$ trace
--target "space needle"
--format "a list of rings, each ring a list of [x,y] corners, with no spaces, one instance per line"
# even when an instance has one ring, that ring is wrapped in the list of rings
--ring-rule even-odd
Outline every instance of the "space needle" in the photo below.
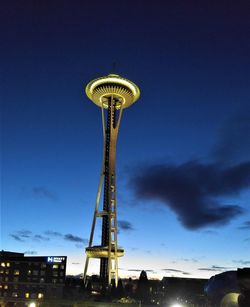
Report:
[[[106,285],[111,285],[114,279],[117,288],[118,282],[118,258],[124,255],[124,249],[118,246],[117,238],[116,183],[116,172],[115,168],[116,160],[116,147],[118,132],[120,125],[121,117],[124,109],[129,107],[139,99],[140,95],[140,90],[133,82],[116,74],[109,74],[109,75],[92,80],[87,85],[85,90],[87,97],[99,107],[101,108],[104,141],[103,148],[103,159],[98,189],[95,206],[92,225],[90,234],[89,245],[86,249],[86,256],[84,272],[84,281],[86,282],[87,271],[90,258],[95,258],[100,259],[100,279]],[[97,218],[100,218],[102,223],[102,229],[100,245],[93,245],[93,240]],[[103,199],[103,205],[101,209],[99,207],[100,199]]]

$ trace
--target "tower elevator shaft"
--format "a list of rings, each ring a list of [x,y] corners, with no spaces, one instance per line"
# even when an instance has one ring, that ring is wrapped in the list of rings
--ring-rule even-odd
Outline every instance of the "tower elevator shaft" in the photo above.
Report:
[[[104,183],[103,206],[103,212],[107,213],[106,215],[104,214],[102,219],[102,233],[101,244],[103,247],[108,246],[109,250],[109,254],[113,253],[115,257],[104,257],[100,259],[100,277],[103,282],[108,283],[114,276],[116,280],[117,268],[117,229],[116,206],[116,177],[115,172],[116,152],[116,148],[118,129],[117,123],[121,120],[117,120],[117,115],[121,115],[121,111],[116,110],[116,103],[117,103],[113,97],[109,97],[106,122],[104,144],[104,162],[103,169]]]

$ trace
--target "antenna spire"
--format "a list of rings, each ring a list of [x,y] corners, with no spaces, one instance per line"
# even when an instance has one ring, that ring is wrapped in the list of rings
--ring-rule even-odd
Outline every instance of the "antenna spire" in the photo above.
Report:
[[[115,68],[117,68],[117,64],[115,60],[112,64],[112,72],[115,73],[117,69]]]

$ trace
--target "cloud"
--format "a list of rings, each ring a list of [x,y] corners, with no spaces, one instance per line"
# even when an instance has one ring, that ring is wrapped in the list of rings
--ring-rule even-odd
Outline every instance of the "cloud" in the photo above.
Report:
[[[60,233],[55,231],[51,231],[49,230],[44,232],[47,236],[56,237],[60,237],[64,236]]]
[[[216,272],[221,271],[221,270],[210,268],[198,268],[199,271],[211,271]]]
[[[26,241],[31,239],[37,241],[46,241],[50,240],[49,238],[39,234],[33,234],[31,231],[27,230],[22,230],[18,231],[14,232],[16,233],[10,234],[11,237],[17,241],[22,242],[26,242]]]
[[[24,238],[28,238],[32,236],[32,232],[28,230],[21,230],[17,232],[19,236],[23,237]]]
[[[216,271],[214,272],[223,271],[227,271],[233,269],[229,267],[226,267],[213,265],[209,268],[198,268],[199,271]]]
[[[11,237],[17,241],[22,242],[26,242],[24,241],[28,239],[32,236],[32,232],[28,230],[22,230],[18,231],[14,232],[16,233],[10,234]]]
[[[212,154],[216,161],[223,163],[235,163],[235,161],[239,162],[245,161],[249,159],[250,149],[250,144],[249,140],[250,132],[250,114],[244,114],[242,115],[234,116],[227,121],[220,132],[219,139],[213,150]]]
[[[85,245],[88,243],[88,240],[71,234],[66,234],[65,236],[64,234],[64,239],[68,241],[79,243],[81,243]]]
[[[238,229],[243,230],[250,230],[250,221],[245,221],[242,225],[238,227]]]
[[[180,273],[184,275],[190,275],[190,273],[180,270],[176,269],[166,268],[168,269],[163,269],[161,270],[169,273]]]
[[[219,266],[213,265],[212,268],[222,270],[228,270],[232,268],[229,267]]]
[[[200,262],[196,259],[194,258],[188,259],[190,258],[182,258],[180,259],[186,262],[191,262],[195,263]]]
[[[28,251],[30,250],[26,251],[23,253],[26,255],[37,255],[37,252],[35,251]]]
[[[34,235],[33,238],[33,240],[42,241],[48,241],[51,240],[47,237],[40,235]]]
[[[243,190],[249,188],[250,180],[250,162],[242,163],[234,166],[224,167],[217,163],[206,164],[198,161],[190,161],[179,165],[162,164],[145,166],[135,173],[130,174],[130,185],[138,199],[159,201],[165,206],[167,206],[175,212],[182,225],[188,229],[193,230],[211,226],[219,226],[227,224],[231,220],[245,211],[238,205],[229,205],[221,204],[217,199],[222,196],[235,196]]]
[[[16,232],[9,235],[15,240],[21,242],[26,242],[27,240],[42,241],[48,241],[52,239],[55,239],[62,238],[67,241],[70,241],[76,243],[75,246],[78,248],[82,248],[85,246],[84,245],[88,244],[88,240],[74,235],[72,234],[67,234],[63,235],[63,234],[56,231],[50,231],[50,230],[43,232],[47,235],[45,236],[41,234],[33,234],[31,231],[27,230],[21,230]]]
[[[19,236],[15,234],[10,234],[11,237],[17,241],[21,242],[25,242],[26,241]]]
[[[130,250],[135,251],[136,251],[140,248],[134,247],[130,247]]]
[[[120,220],[119,219],[118,224],[119,229],[126,231],[130,231],[135,229],[134,228],[131,223],[125,220]]]
[[[48,199],[54,201],[56,201],[58,199],[56,195],[51,191],[45,187],[43,186],[39,186],[37,187],[33,187],[32,189],[32,193],[34,197],[39,198]]]
[[[125,269],[126,271],[133,272],[143,272],[141,271],[149,272],[154,272],[154,270],[150,269],[145,270],[144,268],[144,270],[140,269]]]

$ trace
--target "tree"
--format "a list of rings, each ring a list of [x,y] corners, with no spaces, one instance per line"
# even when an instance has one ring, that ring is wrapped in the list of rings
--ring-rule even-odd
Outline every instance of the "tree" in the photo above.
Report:
[[[142,270],[142,271],[139,278],[138,282],[137,291],[137,295],[140,300],[144,303],[148,303],[150,300],[150,285],[148,280],[146,271]]]

